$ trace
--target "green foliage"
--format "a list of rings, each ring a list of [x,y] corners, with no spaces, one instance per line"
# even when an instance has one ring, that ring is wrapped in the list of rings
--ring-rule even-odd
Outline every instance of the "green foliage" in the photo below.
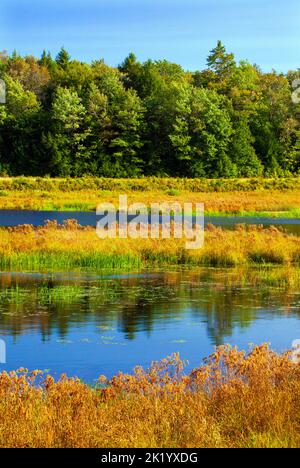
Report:
[[[236,167],[236,173],[237,171],[241,177],[256,177],[262,175],[263,171],[263,167],[262,164],[257,156],[253,145],[255,140],[251,133],[247,120],[244,118],[236,119],[234,132],[231,143],[230,150],[230,158],[234,163]]]
[[[56,58],[56,62],[58,66],[64,69],[68,66],[69,63],[71,58],[69,54],[64,47],[62,47]]]
[[[293,80],[299,77],[299,72],[291,71],[285,76],[276,72],[264,73],[246,61],[236,63],[233,54],[227,52],[220,40],[208,56],[206,69],[192,73],[184,71],[180,65],[163,60],[140,63],[132,52],[117,69],[110,67],[101,60],[88,64],[73,60],[63,47],[54,60],[49,52],[44,51],[40,59],[29,56],[23,58],[15,52],[9,57],[6,52],[0,53],[0,78],[6,80],[7,104],[0,106],[0,174],[19,175],[83,176],[88,175],[107,177],[135,177],[143,175],[214,178],[249,177],[300,174],[300,148],[299,105],[293,104],[291,98]]]
[[[207,59],[207,64],[210,69],[219,76],[225,75],[229,75],[235,67],[236,65],[233,54],[228,54],[224,46],[221,41],[218,41],[217,46],[211,50],[210,54]]]
[[[51,131],[45,139],[45,143],[49,146],[51,173],[58,173],[66,176],[71,175],[78,176],[83,174],[88,167],[89,152],[84,143],[88,133],[84,127],[84,123],[86,111],[76,91],[65,88],[58,87],[56,91],[52,107],[51,118],[51,122],[52,126]]]
[[[300,177],[275,178],[237,178],[204,179],[196,178],[191,179],[185,178],[166,178],[156,177],[124,178],[91,177],[71,178],[27,177],[13,177],[0,179],[0,190],[9,193],[12,191],[23,191],[68,192],[79,192],[89,190],[108,192],[119,191],[130,192],[134,191],[145,192],[158,191],[163,190],[169,195],[177,196],[183,191],[195,193],[234,192],[249,192],[276,191],[288,192],[300,190]]]

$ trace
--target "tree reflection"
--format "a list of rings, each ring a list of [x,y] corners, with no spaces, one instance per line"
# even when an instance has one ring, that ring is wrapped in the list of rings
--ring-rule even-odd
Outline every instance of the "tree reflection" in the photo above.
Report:
[[[49,279],[20,275],[2,274],[0,278],[0,333],[17,337],[29,330],[36,330],[44,340],[48,340],[53,332],[58,333],[61,338],[65,338],[72,327],[81,323],[90,322],[100,329],[104,327],[116,328],[129,340],[134,340],[139,333],[150,335],[156,326],[171,326],[175,319],[192,316],[194,321],[206,324],[208,337],[213,344],[220,345],[233,334],[235,328],[241,329],[247,327],[256,319],[258,311],[264,310],[273,315],[294,313],[298,313],[296,296],[283,288],[273,288],[245,282],[242,272],[231,272],[222,270],[204,269],[196,271],[178,272],[163,272],[134,276],[97,279],[88,279],[79,275],[74,280],[62,279],[54,276]]]

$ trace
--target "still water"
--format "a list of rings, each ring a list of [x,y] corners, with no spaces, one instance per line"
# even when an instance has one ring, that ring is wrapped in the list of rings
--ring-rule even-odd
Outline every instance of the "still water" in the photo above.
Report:
[[[31,224],[34,226],[39,226],[44,225],[45,221],[50,220],[55,220],[60,223],[67,219],[76,219],[81,226],[96,226],[99,217],[97,217],[95,212],[74,212],[52,211],[9,210],[0,210],[0,226],[5,227],[14,226],[22,224]],[[206,215],[205,220],[205,225],[211,223],[217,226],[221,226],[224,228],[231,229],[237,224],[259,224],[266,227],[273,225],[284,228],[286,231],[300,236],[300,218],[289,218],[279,217],[275,218],[267,217],[251,217],[229,216],[211,217]]]
[[[290,347],[293,340],[300,338],[300,291],[246,284],[244,276],[231,270],[200,269],[193,271],[172,271],[144,272],[139,274],[109,275],[100,276],[95,273],[69,273],[53,274],[0,272],[0,338],[6,342],[6,364],[0,364],[0,370],[11,370],[21,367],[46,370],[55,375],[66,373],[71,376],[76,375],[88,382],[93,382],[101,373],[110,376],[120,370],[129,372],[137,363],[145,366],[174,352],[180,352],[181,357],[189,361],[189,368],[199,365],[202,359],[213,351],[215,345],[226,343],[247,347],[249,343],[270,342],[275,350],[282,351]]]

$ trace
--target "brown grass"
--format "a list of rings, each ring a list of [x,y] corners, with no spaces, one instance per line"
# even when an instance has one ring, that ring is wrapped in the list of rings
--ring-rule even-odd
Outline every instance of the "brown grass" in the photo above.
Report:
[[[299,217],[300,205],[300,197],[299,178],[281,179],[229,179],[212,180],[190,179],[162,179],[154,178],[132,179],[99,179],[95,178],[77,179],[24,178],[0,178],[0,209],[17,209],[94,211],[99,203],[110,202],[117,205],[119,200],[119,194],[128,194],[128,203],[143,202],[149,207],[152,202],[168,201],[204,203],[206,214],[219,214],[244,215],[263,213],[281,216],[285,215]]]
[[[194,265],[225,266],[265,264],[291,265],[300,263],[300,238],[273,227],[264,230],[261,226],[237,226],[233,232],[212,226],[208,226],[205,236],[204,248],[193,250],[185,250],[185,239],[99,239],[94,229],[81,227],[70,219],[64,226],[57,226],[56,222],[48,223],[45,227],[35,228],[29,225],[6,229],[0,229],[0,263],[3,267],[16,266],[29,268],[42,266],[73,267],[84,267],[88,266],[97,268],[118,266],[132,269],[144,266],[162,265]]]
[[[291,361],[289,353],[278,355],[263,345],[251,350],[249,354],[227,347],[221,347],[200,367],[195,369],[188,375],[182,374],[182,363],[176,355],[155,364],[146,372],[138,366],[133,375],[119,374],[108,381],[102,376],[96,388],[92,388],[76,379],[69,379],[63,376],[56,383],[51,376],[44,377],[39,371],[29,373],[25,370],[0,374],[0,447],[7,447],[231,447],[300,447],[300,366]]]

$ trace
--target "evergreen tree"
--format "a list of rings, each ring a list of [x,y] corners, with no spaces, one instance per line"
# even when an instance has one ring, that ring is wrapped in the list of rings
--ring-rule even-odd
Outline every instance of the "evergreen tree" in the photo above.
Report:
[[[63,46],[56,57],[56,61],[57,65],[63,69],[66,69],[69,63],[71,58],[69,54]]]
[[[254,144],[254,138],[252,135],[246,118],[235,118],[232,140],[230,146],[230,158],[237,168],[237,175],[243,177],[257,177],[262,175],[263,171],[263,166],[256,154],[253,144]]]
[[[210,51],[210,53],[207,59],[207,64],[210,69],[220,77],[226,76],[226,75],[230,74],[235,67],[236,63],[234,59],[234,55],[231,53],[228,54],[225,47],[219,39],[216,47]]]

